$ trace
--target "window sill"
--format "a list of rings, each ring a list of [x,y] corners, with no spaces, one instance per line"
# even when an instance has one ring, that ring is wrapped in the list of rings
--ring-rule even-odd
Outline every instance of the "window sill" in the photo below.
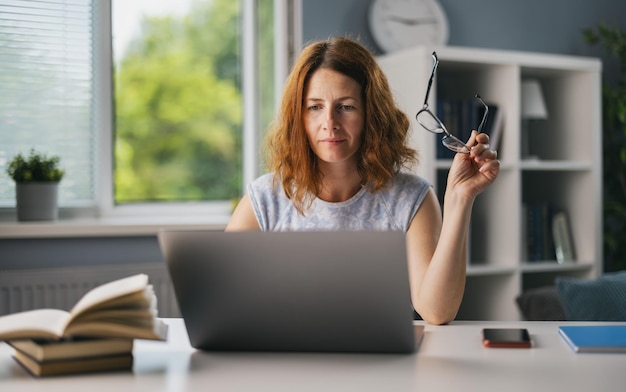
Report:
[[[179,216],[146,216],[124,217],[63,219],[47,222],[19,222],[15,220],[0,220],[0,239],[23,238],[59,238],[141,236],[152,236],[165,229],[170,230],[223,230],[228,222],[230,215],[224,214],[223,215]]]

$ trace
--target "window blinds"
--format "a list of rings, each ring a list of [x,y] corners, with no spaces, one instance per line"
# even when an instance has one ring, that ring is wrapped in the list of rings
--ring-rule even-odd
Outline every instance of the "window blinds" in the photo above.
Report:
[[[32,148],[47,155],[59,155],[66,173],[60,187],[59,201],[62,206],[72,206],[90,204],[94,201],[94,178],[95,140],[93,121],[93,8],[90,0],[42,0],[38,1],[4,0],[0,5],[0,206],[13,206],[15,202],[13,182],[6,173],[7,164],[17,153],[28,154]]]

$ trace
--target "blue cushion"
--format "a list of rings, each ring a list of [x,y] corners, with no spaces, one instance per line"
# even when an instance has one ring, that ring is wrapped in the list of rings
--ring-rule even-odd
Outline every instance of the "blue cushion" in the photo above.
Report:
[[[608,273],[596,279],[583,279],[564,277],[557,277],[555,281],[567,320],[572,321],[626,321],[626,271]]]

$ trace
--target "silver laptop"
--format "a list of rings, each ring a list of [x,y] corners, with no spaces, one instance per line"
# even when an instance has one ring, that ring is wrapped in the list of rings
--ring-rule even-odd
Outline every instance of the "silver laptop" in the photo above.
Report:
[[[204,350],[401,353],[414,352],[416,339],[410,297],[404,233],[398,232],[221,232],[199,231],[161,231],[158,240],[168,267],[177,300],[193,347]]]

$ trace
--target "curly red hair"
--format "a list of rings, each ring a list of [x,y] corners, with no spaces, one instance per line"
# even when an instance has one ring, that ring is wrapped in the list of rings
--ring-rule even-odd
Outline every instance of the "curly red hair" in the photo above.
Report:
[[[319,69],[330,69],[343,74],[353,79],[360,85],[365,109],[365,116],[362,145],[357,153],[358,170],[366,187],[372,192],[381,189],[402,168],[417,162],[417,152],[406,145],[410,123],[406,114],[397,107],[386,77],[373,56],[366,48],[356,41],[343,37],[335,37],[328,40],[313,42],[303,49],[287,80],[278,114],[270,128],[266,138],[267,168],[275,173],[275,182],[280,181],[284,191],[299,212],[303,214],[317,194],[321,181],[321,173],[316,169],[315,156],[309,144],[303,122],[303,106],[308,82],[313,72]]]

